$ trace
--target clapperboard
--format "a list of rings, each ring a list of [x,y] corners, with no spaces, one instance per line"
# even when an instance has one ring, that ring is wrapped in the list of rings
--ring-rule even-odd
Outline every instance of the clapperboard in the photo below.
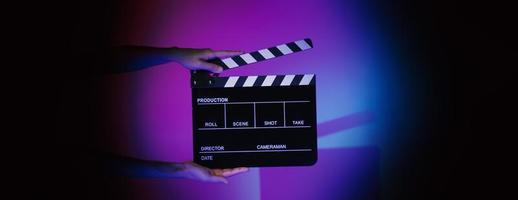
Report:
[[[219,77],[206,71],[191,71],[192,103],[193,107],[194,161],[199,164],[212,168],[275,166],[302,166],[316,163],[317,158],[315,74],[291,75],[239,76]],[[215,59],[209,61],[223,67],[225,70],[313,48],[312,40],[305,39],[224,59]]]

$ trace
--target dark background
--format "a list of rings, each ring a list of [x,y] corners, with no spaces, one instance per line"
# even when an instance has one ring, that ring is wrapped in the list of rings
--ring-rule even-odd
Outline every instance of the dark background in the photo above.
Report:
[[[400,131],[417,132],[421,133],[409,139],[412,145],[402,147],[401,156],[384,170],[394,181],[381,183],[389,199],[467,199],[471,198],[500,199],[514,197],[511,163],[517,159],[513,152],[513,137],[518,132],[514,126],[516,117],[513,96],[517,92],[513,70],[518,64],[516,21],[518,17],[511,3],[490,2],[430,1],[374,1],[370,4],[376,12],[372,14],[381,20],[391,40],[400,50],[397,54],[405,63],[401,65],[401,71],[412,74],[416,99],[411,106],[417,108],[417,123]],[[7,153],[13,157],[8,175],[15,177],[9,183],[9,188],[14,186],[17,196],[51,196],[56,199],[68,197],[85,198],[93,186],[101,181],[89,175],[96,162],[86,162],[78,148],[90,145],[89,133],[96,128],[94,116],[100,113],[91,102],[92,77],[98,70],[91,67],[95,57],[103,52],[108,39],[110,19],[116,13],[106,11],[114,4],[90,1],[27,3],[12,10],[9,19],[8,32],[14,31],[13,36],[6,39],[17,42],[10,52],[20,54],[6,68],[14,68],[15,72],[4,72],[5,80],[16,79],[7,84],[11,90],[7,99],[15,102],[5,106],[14,110],[8,123],[14,127],[3,133],[20,138]],[[72,116],[63,116],[63,110],[76,110]],[[63,118],[69,118],[66,125],[61,124]],[[67,103],[62,99],[75,99]],[[71,130],[78,131],[73,135],[69,134]],[[10,123],[13,118],[16,123]]]
[[[517,60],[518,56],[515,23],[518,18],[511,5],[493,1],[489,2],[432,1],[428,2],[398,1],[396,2],[380,2],[379,7],[381,13],[390,18],[390,28],[401,48],[401,57],[407,62],[403,70],[415,75],[416,90],[418,110],[418,123],[409,130],[402,129],[401,131],[419,132],[419,136],[410,139],[415,142],[412,147],[404,150],[403,156],[391,170],[391,176],[400,177],[399,181],[392,183],[384,183],[383,187],[390,187],[390,197],[396,199],[468,199],[472,198],[493,199],[508,198],[513,196],[511,172],[514,171],[509,163],[514,162],[511,139],[517,131],[514,126],[516,106],[511,96],[515,96],[516,86],[513,70],[518,64]]]

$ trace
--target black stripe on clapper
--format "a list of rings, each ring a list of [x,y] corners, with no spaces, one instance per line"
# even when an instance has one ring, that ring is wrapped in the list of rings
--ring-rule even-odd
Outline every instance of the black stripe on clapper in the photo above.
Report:
[[[280,86],[280,83],[281,85],[283,78],[284,80],[285,75],[277,75],[274,80],[272,84],[272,86]]]
[[[257,51],[253,52],[249,54],[257,61],[261,61],[266,59]]]
[[[309,84],[310,85],[315,85],[316,79],[316,77],[315,74]]]
[[[307,38],[308,39],[304,39],[304,40],[308,45],[309,43],[309,46],[313,48],[313,45],[311,40]]]
[[[302,50],[293,42],[288,43],[286,44],[293,52],[297,52]]]
[[[253,87],[256,87],[261,86],[264,81],[266,77],[267,76],[258,76],[256,80],[253,85]]]
[[[304,75],[296,75],[292,81],[290,85],[293,86],[299,85],[301,80],[302,80],[302,79]]]
[[[240,76],[237,81],[235,85],[233,86],[236,87],[242,87],[244,84],[247,78],[247,76]]]
[[[272,47],[267,49],[276,57],[278,57],[284,55],[277,47]]]
[[[227,82],[229,77],[216,77],[213,79],[215,82],[212,86],[212,87],[216,87],[223,88],[226,83]]]
[[[234,60],[236,63],[237,65],[238,63],[238,66],[246,65],[247,63],[239,56],[235,56],[230,59]]]

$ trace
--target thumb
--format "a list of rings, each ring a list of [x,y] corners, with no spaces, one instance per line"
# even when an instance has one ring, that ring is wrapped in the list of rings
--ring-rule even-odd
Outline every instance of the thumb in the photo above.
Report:
[[[210,176],[208,180],[212,182],[219,182],[223,183],[228,184],[228,182],[226,178],[218,176]]]
[[[220,66],[212,63],[204,62],[202,61],[198,66],[199,69],[210,71],[214,73],[221,73],[223,70],[224,69]]]

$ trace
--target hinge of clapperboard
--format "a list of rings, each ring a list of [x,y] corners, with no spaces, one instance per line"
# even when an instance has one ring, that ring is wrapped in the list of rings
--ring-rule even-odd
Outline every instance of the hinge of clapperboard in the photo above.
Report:
[[[267,60],[286,55],[302,51],[313,48],[312,40],[308,39],[304,39],[296,41],[275,46],[275,47],[268,48],[227,58],[221,59],[219,58],[208,60],[208,62],[216,64],[222,67],[226,70],[249,64],[255,63],[260,61]],[[215,82],[214,78],[220,74],[210,72],[203,70],[191,70],[191,87],[208,87],[214,84]]]

